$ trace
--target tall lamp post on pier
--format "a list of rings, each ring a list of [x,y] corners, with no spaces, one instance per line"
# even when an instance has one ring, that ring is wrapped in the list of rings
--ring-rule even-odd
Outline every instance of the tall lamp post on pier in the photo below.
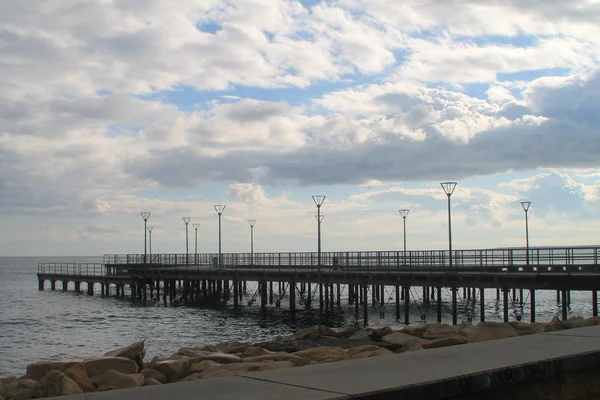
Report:
[[[197,264],[198,264],[198,230],[200,226],[200,224],[198,223],[193,224],[193,226],[195,230],[195,256],[194,263]]]
[[[530,207],[531,203],[532,202],[526,201],[524,201],[520,203],[525,213],[526,234],[526,265],[529,265],[529,244],[528,225],[528,211]]]
[[[409,213],[410,209],[400,209],[399,212],[400,214],[403,218],[403,245],[404,265],[406,265],[406,218]]]
[[[146,234],[147,228],[147,221],[149,218],[151,214],[151,212],[140,212],[140,214],[144,221],[144,263],[148,262],[147,261],[146,255],[147,257],[147,247],[146,249],[147,243],[147,238]]]
[[[312,198],[317,208],[318,213],[316,217],[318,224],[318,270],[320,273],[321,267],[321,224],[323,217],[320,212],[320,209],[326,198],[326,195],[313,195]]]
[[[214,208],[218,215],[218,222],[219,248],[218,261],[219,269],[223,268],[222,258],[221,245],[221,216],[224,211],[226,207],[226,205],[214,205]]]
[[[451,270],[453,268],[452,245],[452,241],[451,218],[451,202],[450,198],[454,191],[457,184],[457,182],[442,182],[441,185],[448,199],[448,227],[449,249],[449,266]]]
[[[251,254],[250,265],[253,265],[253,228],[256,222],[256,220],[248,220],[248,221],[250,228],[250,238],[251,250]]]
[[[151,226],[147,228],[147,229],[149,236],[149,250],[150,262],[152,262],[152,232],[154,228],[155,227]]]
[[[191,217],[182,217],[183,220],[185,224],[186,234],[186,265],[189,264],[189,259],[188,240],[188,225],[191,219]]]

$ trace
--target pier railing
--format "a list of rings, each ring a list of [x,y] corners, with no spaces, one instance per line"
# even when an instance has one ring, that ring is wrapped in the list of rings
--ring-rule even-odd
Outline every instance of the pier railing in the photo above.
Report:
[[[70,276],[104,276],[108,274],[107,268],[102,263],[47,263],[42,262],[38,264],[38,274],[46,274]]]
[[[186,254],[154,254],[150,255],[136,254],[108,254],[103,256],[103,264],[108,265],[145,265],[149,267],[166,267],[189,266],[216,268],[221,266],[225,268],[267,268],[271,267],[286,268],[302,268],[332,270],[342,269],[347,270],[380,269],[413,268],[446,268],[450,266],[449,252],[445,250],[428,250],[424,251],[375,251],[353,252],[322,252],[320,266],[318,252],[266,253],[222,253],[220,263],[218,253]],[[456,250],[452,252],[452,263],[454,268],[497,268],[530,266],[534,267],[571,266],[597,266],[600,260],[600,247],[543,247],[529,249],[529,258],[524,248],[506,249]]]

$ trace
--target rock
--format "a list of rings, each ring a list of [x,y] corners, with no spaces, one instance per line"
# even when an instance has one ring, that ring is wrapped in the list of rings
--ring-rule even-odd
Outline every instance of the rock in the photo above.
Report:
[[[233,354],[243,353],[248,347],[252,347],[250,343],[234,341],[230,341],[232,342],[227,342],[216,345],[217,350],[224,353]]]
[[[427,325],[416,325],[412,326],[408,326],[403,328],[398,332],[409,335],[421,338],[426,329]]]
[[[192,364],[190,368],[189,369],[188,374],[194,373],[198,373],[203,372],[208,369],[218,367],[223,364],[220,364],[214,361],[210,360],[205,360]]]
[[[178,382],[183,382],[195,380],[202,379],[201,376],[202,372],[197,372],[192,374],[191,374],[179,380]]]
[[[168,382],[176,382],[181,379],[187,375],[190,363],[190,359],[185,358],[185,359],[170,360],[164,361],[157,363],[154,367],[157,371],[161,373],[166,377]]]
[[[350,348],[346,350],[347,355],[351,358],[355,355],[364,352],[383,350],[387,350],[390,354],[394,353],[390,351],[381,347],[373,345],[365,345],[363,346],[359,346]]]
[[[113,389],[120,389],[138,387],[144,385],[145,377],[141,374],[136,373],[130,374],[122,373],[113,369],[105,371],[105,373],[99,376],[95,376],[92,378],[97,385],[99,391]]]
[[[175,355],[182,355],[186,357],[193,358],[195,361],[210,360],[217,362],[221,364],[227,364],[232,363],[241,362],[241,358],[235,355],[223,353],[219,351],[215,352],[204,351],[197,348],[181,348]],[[174,355],[171,359],[175,359]]]
[[[83,366],[84,361],[80,359],[74,360],[43,360],[27,365],[27,377],[34,380],[40,380],[50,371],[63,371],[75,365],[79,365]]]
[[[548,332],[559,331],[567,329],[565,325],[562,322],[557,316],[554,316],[550,322],[546,324],[545,329],[544,327],[544,332]]]
[[[390,326],[384,326],[377,328],[369,329],[370,333],[369,335],[372,340],[376,341],[380,341],[383,337],[392,333],[393,332]]]
[[[472,343],[506,338],[519,336],[516,330],[508,323],[492,322],[484,322],[478,324],[467,336],[468,341]]]
[[[323,346],[299,351],[294,353],[294,355],[307,358],[313,361],[320,362],[331,362],[344,360],[349,358],[345,352],[343,348]]]
[[[398,331],[387,335],[382,338],[382,341],[385,342],[394,344],[398,345],[402,347],[409,347],[415,344],[419,343],[424,342],[424,340],[416,336],[406,334],[404,331]]]
[[[37,381],[27,378],[18,379],[7,384],[4,388],[4,395],[7,399],[18,400],[27,400],[33,398],[37,385]]]
[[[424,349],[429,349],[443,347],[458,345],[469,343],[466,337],[458,335],[452,335],[454,336],[443,337],[429,342],[421,343],[420,346]]]
[[[264,371],[280,369],[292,368],[294,366],[291,361],[268,361],[260,364],[258,371]]]
[[[534,334],[539,332],[543,332],[544,327],[545,329],[545,324],[539,323],[527,323],[519,321],[512,321],[508,323],[515,329],[515,330],[519,336]]]
[[[64,374],[69,378],[75,382],[84,392],[94,392],[95,388],[85,370],[84,366],[80,364],[76,364],[64,370]]]
[[[571,329],[585,327],[594,325],[593,321],[588,320],[581,317],[572,317],[567,319],[567,321],[563,321],[562,323],[567,329]]]
[[[67,376],[64,376],[60,383],[60,394],[61,396],[66,395],[68,395],[84,393],[84,390],[73,380]]]
[[[241,362],[243,363],[228,364],[206,370],[200,374],[198,378],[203,379],[224,376],[233,375],[244,372],[259,371],[261,363],[257,363]]]
[[[451,325],[439,323],[432,323],[427,325],[422,335],[422,339],[434,340],[459,334],[464,327],[463,325]]]
[[[144,386],[150,386],[161,385],[161,382],[158,381],[152,378],[145,378],[143,385]]]
[[[350,356],[350,359],[357,359],[373,357],[388,355],[394,354],[395,353],[387,349],[381,348],[377,349],[379,350],[374,350],[364,351]]]
[[[600,325],[600,317],[590,317],[586,319],[589,321],[590,325],[590,326],[599,325]]]
[[[113,370],[125,374],[136,374],[138,371],[138,367],[135,361],[121,357],[101,357],[97,358],[83,359],[83,365],[86,371],[87,375],[91,377],[103,374],[109,370]]]
[[[283,361],[289,361],[295,366],[301,366],[311,364],[311,360],[307,358],[296,355],[283,352],[278,352],[260,356],[244,358],[244,362],[256,362],[260,363],[268,361],[276,361],[274,362]]]
[[[266,349],[273,352],[289,352],[289,353],[310,348],[318,347],[319,346],[316,342],[309,340],[302,339],[300,340],[287,340],[266,342],[262,342],[255,345]]]
[[[251,347],[246,348],[243,353],[242,353],[238,355],[242,358],[259,356],[269,354],[273,354],[273,352],[268,350],[261,347],[249,346]]]
[[[153,369],[146,368],[139,372],[146,378],[150,378],[154,379],[162,384],[167,383],[167,379],[165,375],[162,373]]]
[[[144,340],[133,343],[134,344],[112,351],[107,352],[104,356],[111,357],[123,357],[135,361],[137,365],[141,368],[143,367],[143,359],[146,353],[144,348],[145,344]]]
[[[335,330],[337,337],[342,338],[348,338],[354,334],[358,329],[359,328],[353,327],[346,327],[341,329]]]
[[[367,340],[371,340],[370,333],[371,332],[365,329],[358,329],[347,339],[352,340],[360,341]]]
[[[334,330],[328,327],[321,325],[303,329],[287,337],[288,340],[298,340],[303,339],[310,340],[314,341],[323,336],[338,337],[338,333]]]
[[[163,361],[169,360],[169,358],[164,356],[155,356],[147,363],[145,363],[145,368],[150,369],[154,369],[156,364]]]
[[[33,396],[37,398],[52,397],[60,396],[61,382],[65,375],[63,372],[56,370],[51,370],[43,377],[37,383]]]

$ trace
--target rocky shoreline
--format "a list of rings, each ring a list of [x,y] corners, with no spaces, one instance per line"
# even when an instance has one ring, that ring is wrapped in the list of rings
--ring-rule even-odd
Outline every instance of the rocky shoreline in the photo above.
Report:
[[[600,317],[583,318],[575,316],[564,322],[555,317],[548,323],[511,322],[507,323],[487,322],[474,325],[465,323],[455,326],[437,323],[394,329],[390,326],[359,328],[352,327],[337,329],[320,326],[304,329],[286,337],[279,337],[271,341],[255,343],[234,341],[199,347],[183,347],[170,356],[156,356],[147,361],[144,340],[95,358],[39,361],[28,365],[26,374],[20,377],[12,376],[0,377],[0,400],[21,400],[145,386],[158,385],[259,371],[299,367],[306,365],[388,355],[397,353],[471,343],[595,325],[600,325]]]

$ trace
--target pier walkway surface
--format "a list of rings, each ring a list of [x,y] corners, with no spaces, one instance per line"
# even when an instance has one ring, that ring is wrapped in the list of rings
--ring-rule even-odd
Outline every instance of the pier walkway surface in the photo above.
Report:
[[[582,328],[426,350],[363,359],[313,365],[290,369],[241,374],[234,376],[156,386],[69,396],[71,400],[96,400],[119,399],[142,400],[175,399],[179,400],[198,399],[225,400],[283,399],[287,400],[380,399],[412,399],[427,400],[471,397],[486,391],[503,389],[520,383],[549,378],[587,369],[600,368],[600,325]]]

